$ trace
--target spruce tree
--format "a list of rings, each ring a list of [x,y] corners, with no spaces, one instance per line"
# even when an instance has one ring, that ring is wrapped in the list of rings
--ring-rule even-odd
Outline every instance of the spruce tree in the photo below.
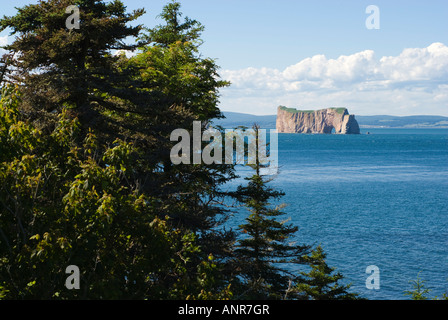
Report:
[[[329,267],[326,261],[326,255],[322,247],[320,245],[313,249],[309,256],[304,257],[305,261],[310,264],[311,268],[310,272],[301,272],[299,277],[295,286],[291,291],[291,296],[295,295],[297,299],[304,300],[351,300],[360,299],[358,294],[349,292],[350,286],[341,284],[340,281],[344,278],[342,274],[338,272],[335,272],[335,268]]]
[[[200,42],[200,35],[204,30],[204,26],[196,20],[185,17],[184,21],[181,21],[182,13],[180,10],[181,4],[176,1],[172,1],[165,6],[159,16],[165,21],[165,25],[159,25],[155,28],[151,29],[145,29],[149,32],[143,37],[152,43],[156,43],[162,47],[167,48],[171,45],[177,42],[183,43]]]
[[[427,295],[428,295],[431,290],[426,287],[426,281],[421,279],[420,276],[420,271],[419,273],[416,280],[410,281],[411,285],[412,283],[413,290],[406,290],[405,293],[406,296],[410,296],[411,300],[427,300],[429,299]]]
[[[239,230],[242,235],[235,249],[236,267],[242,282],[238,284],[240,297],[246,299],[281,299],[285,297],[290,283],[295,277],[292,271],[287,269],[285,264],[296,263],[301,263],[303,257],[308,251],[310,247],[292,244],[291,237],[297,232],[298,227],[277,219],[285,214],[282,210],[283,205],[275,205],[271,202],[277,201],[285,194],[268,186],[269,179],[262,174],[263,165],[258,156],[259,147],[264,144],[268,147],[266,143],[259,144],[259,126],[253,125],[256,149],[256,158],[253,164],[248,164],[255,171],[252,176],[245,178],[249,183],[245,186],[239,186],[235,194],[236,198],[249,210],[250,214],[245,223],[239,226]]]
[[[122,116],[127,112],[140,113],[144,112],[150,99],[144,100],[141,93],[136,95],[139,84],[132,82],[131,74],[120,68],[120,57],[112,54],[114,50],[135,50],[140,43],[127,44],[128,38],[137,38],[142,29],[142,25],[128,26],[145,12],[143,8],[127,14],[126,8],[121,1],[106,2],[98,0],[48,0],[18,8],[18,13],[11,17],[3,17],[0,21],[0,30],[11,29],[11,35],[16,36],[14,42],[4,47],[7,51],[16,53],[13,62],[14,73],[11,78],[20,88],[22,96],[21,110],[43,128],[47,127],[50,131],[57,121],[57,117],[64,108],[69,108],[73,118],[78,117],[86,134],[91,127],[104,134],[108,130],[116,133],[120,121],[115,114]],[[65,12],[73,4],[79,9],[80,29],[68,28],[67,21],[70,15]]]
[[[172,1],[165,6],[160,16],[162,23],[142,34],[142,41],[148,44],[140,48],[141,52],[129,60],[129,68],[137,72],[136,78],[144,84],[142,89],[151,95],[158,95],[159,99],[154,110],[155,114],[151,118],[150,136],[152,142],[147,149],[148,155],[146,163],[154,160],[158,170],[146,180],[147,192],[155,195],[163,200],[164,206],[163,214],[169,216],[173,223],[197,233],[205,252],[214,254],[216,258],[229,250],[229,246],[233,240],[233,235],[229,232],[220,233],[217,227],[228,212],[219,204],[228,195],[220,189],[226,183],[235,177],[233,166],[219,163],[207,165],[201,164],[185,164],[173,165],[170,158],[170,151],[174,144],[170,139],[171,132],[176,129],[187,129],[192,139],[193,121],[201,121],[201,132],[209,126],[214,118],[223,117],[219,109],[219,90],[229,85],[227,81],[221,80],[218,73],[219,68],[213,59],[203,57],[200,52],[201,34],[204,28],[199,22],[183,16],[178,2]],[[202,148],[207,142],[202,142]]]

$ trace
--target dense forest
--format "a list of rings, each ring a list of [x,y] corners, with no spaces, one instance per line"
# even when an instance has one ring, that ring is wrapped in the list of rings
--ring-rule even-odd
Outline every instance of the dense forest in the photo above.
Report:
[[[219,68],[213,59],[203,57],[200,51],[204,26],[197,21],[183,16],[178,2],[169,2],[159,16],[161,24],[151,29],[134,23],[145,13],[144,9],[128,12],[122,1],[76,0],[48,0],[19,8],[16,15],[0,19],[0,31],[10,30],[15,40],[4,48],[8,53],[1,59],[0,144],[0,299],[283,299],[296,300],[341,299],[362,299],[343,282],[343,276],[327,264],[322,246],[292,243],[291,238],[299,228],[287,223],[287,215],[278,204],[283,193],[270,187],[268,178],[261,174],[259,161],[250,165],[253,174],[234,190],[225,192],[223,186],[237,178],[236,164],[173,164],[170,159],[172,131],[179,128],[191,131],[193,121],[201,121],[204,130],[223,115],[219,109],[219,90],[231,84],[219,77]],[[69,290],[66,286],[67,266],[78,266],[80,274],[79,288]],[[79,28],[67,28],[67,8],[74,4],[79,10]],[[248,216],[237,230],[228,229],[225,225],[235,211]],[[129,58],[124,52],[135,52]]]

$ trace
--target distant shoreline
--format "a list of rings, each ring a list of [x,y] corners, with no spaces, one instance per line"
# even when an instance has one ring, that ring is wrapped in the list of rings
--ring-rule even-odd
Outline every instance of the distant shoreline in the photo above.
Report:
[[[448,117],[444,116],[425,115],[409,116],[393,116],[387,115],[365,116],[354,115],[361,129],[375,128],[396,129],[448,129]],[[250,127],[255,123],[259,124],[261,128],[275,128],[277,115],[255,115],[242,113],[222,111],[223,115],[227,118],[223,119],[218,119],[214,121],[214,125],[219,125],[225,127],[230,127],[245,126]]]
[[[387,126],[380,126],[364,125],[360,125],[360,128],[365,129],[409,129],[448,129],[448,126],[429,126],[431,125],[425,126],[424,125],[418,126],[399,126],[395,127]]]

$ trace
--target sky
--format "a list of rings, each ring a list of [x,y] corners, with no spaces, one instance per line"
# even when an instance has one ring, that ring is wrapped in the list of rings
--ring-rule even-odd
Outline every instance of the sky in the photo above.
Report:
[[[231,86],[221,90],[220,110],[255,114],[259,115],[274,114],[279,105],[301,109],[318,109],[330,107],[346,107],[351,114],[366,115],[386,114],[399,116],[412,115],[448,115],[448,0],[411,1],[355,0],[237,0],[181,0],[183,15],[197,20],[205,26],[201,50],[202,56],[213,58],[220,67],[221,78],[231,81]],[[137,22],[151,27],[162,22],[157,18],[166,0],[122,0],[128,9],[145,8],[147,13]],[[1,1],[0,15],[13,15],[18,7],[38,1],[27,0]],[[370,20],[373,11],[365,12],[368,5],[375,5],[379,11],[378,19]],[[3,31],[0,35],[0,45],[12,40]],[[379,29],[368,29],[365,21],[379,23]]]

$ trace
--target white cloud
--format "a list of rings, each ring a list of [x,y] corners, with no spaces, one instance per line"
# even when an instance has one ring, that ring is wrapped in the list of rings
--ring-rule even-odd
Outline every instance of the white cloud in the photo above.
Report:
[[[8,44],[8,36],[0,36],[0,46],[4,46]]]
[[[448,47],[441,43],[434,43],[426,48],[419,48],[405,49],[399,56],[393,57],[385,57],[381,58],[380,63],[384,76],[396,81],[423,80],[427,80],[446,79],[448,72]]]
[[[290,80],[329,80],[347,82],[362,78],[373,71],[374,61],[373,62],[374,53],[371,49],[348,56],[341,56],[337,59],[328,59],[323,55],[318,55],[303,60],[295,65],[286,68],[283,72],[285,79]]]
[[[274,114],[278,105],[311,109],[340,105],[347,107],[352,114],[393,114],[397,115],[416,114],[435,114],[448,115],[448,47],[441,43],[434,43],[426,48],[405,48],[399,55],[376,58],[373,50],[367,50],[334,59],[328,59],[323,55],[317,55],[303,60],[282,70],[263,68],[250,68],[239,70],[224,70],[221,74],[222,78],[231,81],[231,87],[222,91],[221,108],[225,111],[235,111],[259,114]]]
[[[122,54],[126,54],[124,55],[128,58],[134,57],[133,56],[137,55],[137,51],[125,50],[117,50],[111,54],[113,54],[113,56],[121,55]]]

